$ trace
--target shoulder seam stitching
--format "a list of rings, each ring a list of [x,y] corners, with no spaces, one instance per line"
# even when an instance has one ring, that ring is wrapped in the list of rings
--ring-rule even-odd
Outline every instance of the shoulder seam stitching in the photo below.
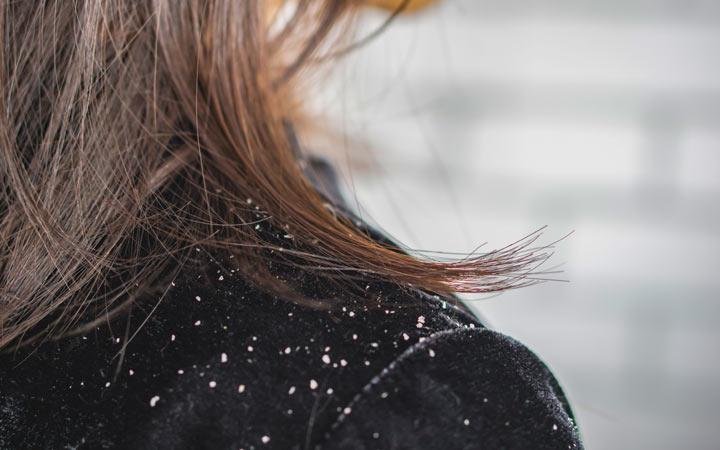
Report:
[[[363,398],[363,395],[370,392],[374,386],[378,384],[392,372],[396,367],[400,363],[406,359],[424,349],[433,342],[442,338],[467,332],[481,332],[486,331],[492,333],[492,330],[482,327],[471,328],[468,325],[461,328],[447,329],[434,332],[412,345],[406,349],[387,365],[366,384],[360,390],[346,406],[341,411],[338,417],[329,427],[329,434],[336,430],[348,415],[343,412],[348,408],[351,408]],[[327,442],[328,438],[324,436],[322,443]]]

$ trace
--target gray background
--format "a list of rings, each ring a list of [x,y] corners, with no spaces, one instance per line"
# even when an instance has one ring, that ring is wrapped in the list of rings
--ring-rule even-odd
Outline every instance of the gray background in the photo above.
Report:
[[[546,224],[545,243],[575,231],[559,245],[551,265],[562,264],[564,282],[553,282],[492,297],[473,297],[472,304],[494,326],[526,343],[550,364],[573,401],[588,448],[720,449],[720,364],[718,357],[720,298],[720,2],[684,0],[445,0],[438,7],[398,21],[381,37],[340,63],[330,79],[323,81],[317,111],[341,137],[333,148],[351,196],[362,208],[364,216],[413,248],[467,252],[487,240],[486,250],[502,246]],[[378,26],[383,16],[368,12],[359,25],[360,36]]]

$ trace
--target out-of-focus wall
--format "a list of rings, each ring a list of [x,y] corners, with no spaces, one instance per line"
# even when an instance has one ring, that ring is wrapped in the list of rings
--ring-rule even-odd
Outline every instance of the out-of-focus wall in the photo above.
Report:
[[[547,224],[546,243],[574,229],[575,233],[560,244],[550,265],[562,264],[564,282],[552,282],[472,302],[493,326],[521,340],[541,355],[554,370],[573,401],[588,448],[711,449],[720,445],[720,344],[720,2],[712,0],[446,0],[435,9],[397,21],[385,34],[341,64],[317,106],[353,144],[340,149],[340,161],[353,160],[346,186],[367,217],[412,248],[468,252],[485,240],[489,251]],[[384,18],[378,14],[368,14],[359,30],[369,33]],[[363,143],[375,151],[361,155],[354,148]]]

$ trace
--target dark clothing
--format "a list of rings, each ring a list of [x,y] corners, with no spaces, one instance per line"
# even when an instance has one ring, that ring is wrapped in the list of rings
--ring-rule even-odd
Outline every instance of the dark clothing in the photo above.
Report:
[[[70,337],[35,348],[0,354],[0,449],[85,449],[108,448],[147,449],[478,449],[576,449],[582,446],[568,403],[552,374],[532,352],[512,339],[487,328],[457,298],[445,298],[388,283],[357,279],[355,292],[301,272],[271,266],[273,274],[288,280],[307,296],[337,305],[330,309],[309,308],[256,290],[233,270],[232,260],[199,248],[155,300],[135,303],[127,316],[113,320],[82,336]],[[308,177],[333,207],[373,238],[389,246],[393,243],[352,215],[343,204],[331,166],[316,160],[308,161]]]
[[[532,352],[510,338],[482,326],[465,308],[454,305],[455,301],[395,286],[360,282],[366,301],[353,300],[335,311],[311,309],[256,291],[228,269],[227,264],[198,249],[196,261],[187,264],[156,303],[135,306],[129,318],[117,320],[83,336],[71,337],[33,349],[0,355],[0,449],[46,448],[99,448],[318,449],[446,449],[503,448],[562,449],[582,447],[565,397],[548,369]],[[315,286],[312,276],[300,279],[305,289],[336,297],[343,295],[326,286]]]

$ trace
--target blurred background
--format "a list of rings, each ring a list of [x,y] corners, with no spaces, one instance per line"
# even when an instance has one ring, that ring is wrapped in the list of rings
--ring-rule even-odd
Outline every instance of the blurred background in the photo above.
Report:
[[[524,342],[552,367],[573,403],[588,448],[720,449],[720,150],[720,3],[716,0],[446,0],[423,12],[400,18],[378,38],[343,61],[324,87],[317,108],[346,140],[337,155],[353,203],[360,205],[364,219],[376,224],[411,248],[468,252],[487,240],[486,250],[500,247],[548,224],[543,241],[549,243],[573,230],[574,234],[560,243],[550,265],[562,264],[564,282],[552,282],[491,297],[474,297],[470,302],[492,326]],[[388,16],[373,11],[362,18],[359,35],[370,33]]]

